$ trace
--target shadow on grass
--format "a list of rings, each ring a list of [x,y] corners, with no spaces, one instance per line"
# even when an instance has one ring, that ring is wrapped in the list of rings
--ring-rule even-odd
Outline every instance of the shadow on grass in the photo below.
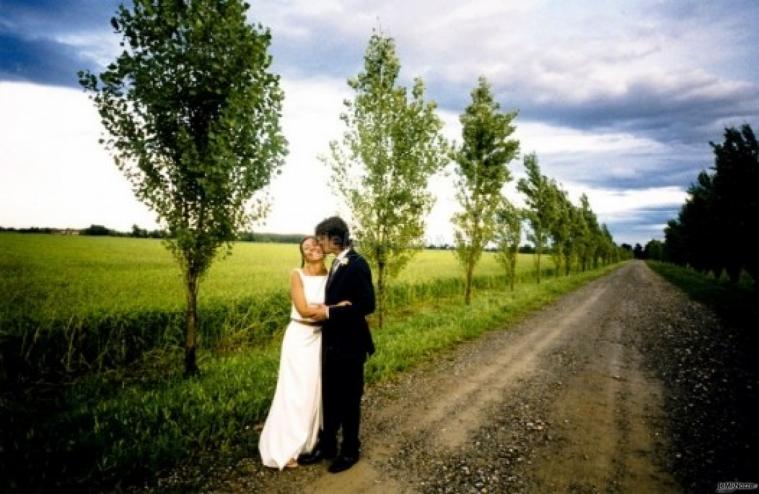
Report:
[[[673,450],[666,457],[685,492],[714,492],[719,482],[739,481],[756,483],[759,479],[759,429],[755,426],[759,412],[759,358],[759,306],[756,292],[747,285],[731,285],[682,267],[660,262],[648,262],[649,267],[683,290],[689,297],[712,310],[717,319],[696,307],[689,307],[682,311],[664,315],[651,340],[647,353],[655,359],[652,365],[667,390],[665,401],[670,418],[668,427],[670,432]]]

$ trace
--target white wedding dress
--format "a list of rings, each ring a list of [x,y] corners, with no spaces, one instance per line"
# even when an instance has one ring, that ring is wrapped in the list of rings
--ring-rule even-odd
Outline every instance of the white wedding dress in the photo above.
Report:
[[[311,451],[315,445],[322,420],[321,379],[321,327],[304,324],[291,319],[287,328],[283,339],[276,391],[263,429],[259,441],[259,452],[265,466],[283,469],[288,462],[302,453]],[[327,276],[309,276],[298,270],[302,280],[307,304],[320,304],[324,302],[325,287]],[[308,320],[300,315],[293,304],[291,311],[291,318],[301,320]]]

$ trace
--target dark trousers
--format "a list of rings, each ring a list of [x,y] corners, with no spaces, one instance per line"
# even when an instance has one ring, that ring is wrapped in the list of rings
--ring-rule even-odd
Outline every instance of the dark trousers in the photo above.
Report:
[[[325,352],[322,367],[323,428],[321,432],[320,443],[323,449],[327,451],[336,451],[338,430],[342,427],[342,435],[341,454],[352,456],[358,455],[360,446],[359,435],[361,398],[363,393],[364,377],[363,361]]]

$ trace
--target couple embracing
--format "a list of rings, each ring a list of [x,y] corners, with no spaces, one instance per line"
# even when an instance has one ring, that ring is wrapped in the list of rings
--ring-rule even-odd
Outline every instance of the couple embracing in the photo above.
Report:
[[[352,249],[347,224],[338,217],[331,217],[317,225],[314,236],[306,237],[300,244],[302,263],[291,275],[291,319],[283,339],[277,385],[271,407],[259,440],[259,451],[264,465],[280,469],[332,460],[328,470],[333,473],[347,470],[358,461],[360,446],[359,435],[360,407],[364,384],[364,361],[375,351],[366,317],[376,309],[370,268],[364,258]],[[335,258],[328,271],[323,260],[327,254],[334,254]],[[341,428],[342,440],[338,450],[337,435]]]

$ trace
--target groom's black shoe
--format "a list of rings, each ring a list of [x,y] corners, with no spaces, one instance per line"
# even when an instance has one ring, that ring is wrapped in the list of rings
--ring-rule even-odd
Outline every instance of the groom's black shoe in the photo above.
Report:
[[[347,470],[353,466],[354,464],[358,462],[359,458],[359,454],[350,455],[340,454],[328,468],[329,473],[338,473]]]
[[[317,463],[325,459],[328,460],[335,458],[337,455],[336,450],[332,449],[333,450],[327,449],[317,446],[314,450],[309,453],[302,454],[298,457],[297,462],[301,465],[309,465]]]

